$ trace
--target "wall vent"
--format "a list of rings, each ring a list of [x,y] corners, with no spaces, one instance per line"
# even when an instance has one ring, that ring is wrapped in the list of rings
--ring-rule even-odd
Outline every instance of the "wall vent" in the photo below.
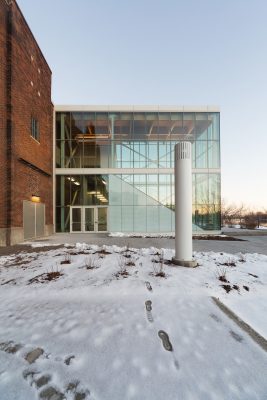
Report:
[[[191,157],[191,143],[189,142],[179,142],[181,143],[177,143],[176,150],[176,159],[190,159]]]

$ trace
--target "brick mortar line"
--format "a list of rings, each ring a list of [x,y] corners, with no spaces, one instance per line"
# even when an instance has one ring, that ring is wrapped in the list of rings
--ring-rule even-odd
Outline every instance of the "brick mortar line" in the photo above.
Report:
[[[249,325],[240,318],[230,309],[225,305],[218,299],[212,296],[213,297],[211,297],[214,303],[232,320],[244,331],[251,337],[253,341],[257,343],[263,350],[267,352],[267,340],[257,332]]]

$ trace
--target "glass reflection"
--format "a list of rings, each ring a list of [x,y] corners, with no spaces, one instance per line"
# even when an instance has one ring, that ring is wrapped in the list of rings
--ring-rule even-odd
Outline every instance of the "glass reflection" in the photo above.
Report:
[[[194,231],[220,229],[220,175],[217,170],[220,166],[220,113],[195,112],[57,112],[56,117],[56,168],[84,168],[93,169],[97,172],[97,168],[135,169],[135,174],[125,174],[130,171],[118,171],[120,174],[102,175],[97,173],[70,176],[61,174],[56,177],[56,223],[57,231],[62,232],[70,230],[70,206],[109,206],[108,218],[109,222],[107,229],[117,231],[125,231],[170,232],[174,230],[174,177],[173,173],[165,174],[162,170],[174,167],[174,145],[181,140],[190,140],[192,144],[193,190],[193,212],[192,219]]]
[[[167,113],[163,112],[155,113],[144,112],[136,113],[73,112],[69,113],[57,112],[56,117],[56,168],[105,168],[109,167],[116,168],[173,168],[173,148],[175,143],[180,140],[190,140],[194,147],[194,153],[193,168],[218,168],[220,163],[219,128],[219,113]]]
[[[70,206],[104,206],[109,205],[109,230],[114,231],[118,230],[127,232],[134,231],[140,232],[141,227],[149,232],[172,232],[174,228],[174,212],[175,208],[174,195],[174,175],[170,174],[118,174],[112,175],[57,176],[57,210],[56,214],[57,222],[57,231],[61,232],[68,231],[69,225]],[[209,230],[220,230],[220,173],[193,173],[193,191],[192,195],[193,213],[192,218],[194,231]],[[151,219],[152,215],[157,215],[157,220]]]

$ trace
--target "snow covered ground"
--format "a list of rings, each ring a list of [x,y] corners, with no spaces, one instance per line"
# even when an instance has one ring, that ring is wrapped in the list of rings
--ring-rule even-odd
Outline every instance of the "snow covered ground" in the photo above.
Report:
[[[62,399],[129,400],[237,400],[265,400],[267,396],[267,354],[213,303],[211,296],[218,298],[263,336],[267,338],[266,306],[267,256],[256,254],[231,254],[209,252],[195,253],[195,257],[200,265],[196,270],[173,266],[170,261],[174,250],[150,248],[138,249],[79,244],[74,247],[66,247],[43,252],[25,253],[0,257],[0,400]],[[30,359],[33,350],[38,354],[31,365],[25,358]]]

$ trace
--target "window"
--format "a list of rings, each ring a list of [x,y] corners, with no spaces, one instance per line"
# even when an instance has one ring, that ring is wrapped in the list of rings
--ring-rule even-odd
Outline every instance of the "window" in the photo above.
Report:
[[[40,135],[39,128],[39,124],[38,120],[32,117],[31,120],[31,136],[36,140],[39,142],[40,142]]]

